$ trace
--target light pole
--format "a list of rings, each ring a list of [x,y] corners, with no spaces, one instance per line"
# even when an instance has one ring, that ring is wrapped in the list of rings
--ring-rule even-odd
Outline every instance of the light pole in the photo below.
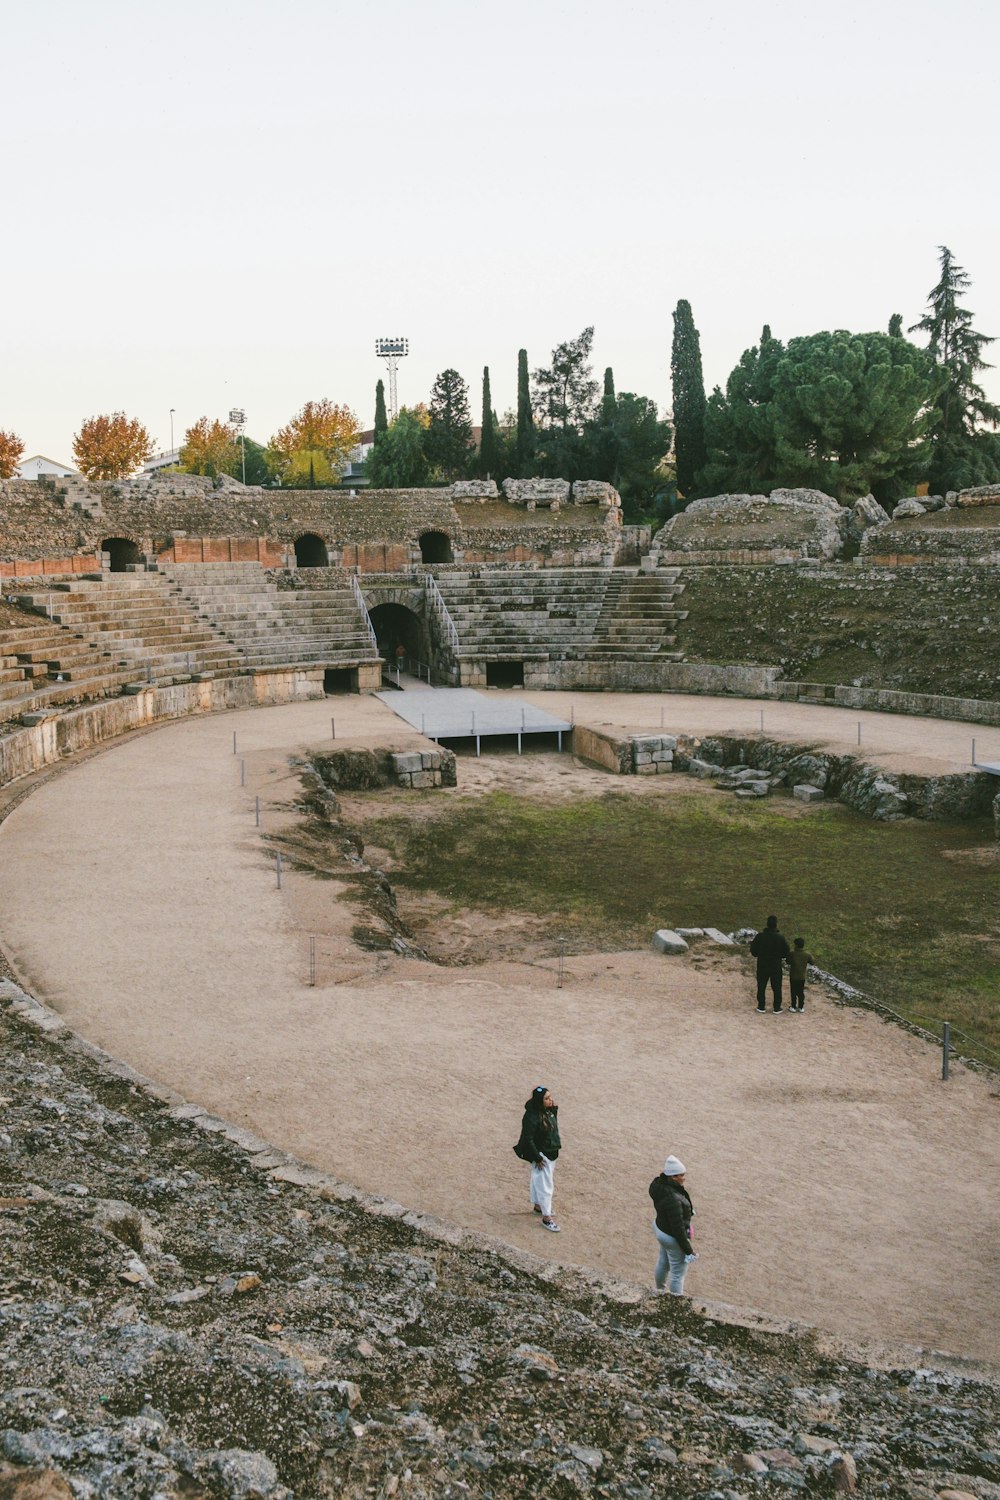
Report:
[[[399,359],[408,355],[408,339],[402,337],[376,338],[375,349],[376,355],[386,363],[389,372],[390,420],[395,421],[398,414],[397,405],[397,391],[396,376]]]
[[[229,413],[229,421],[235,428],[240,438],[242,461],[242,482],[245,487],[246,481],[245,456],[245,445],[244,430],[246,422],[246,415],[244,410],[240,408],[232,408]]]
[[[175,408],[170,408],[170,451],[172,455],[174,451],[174,422]]]

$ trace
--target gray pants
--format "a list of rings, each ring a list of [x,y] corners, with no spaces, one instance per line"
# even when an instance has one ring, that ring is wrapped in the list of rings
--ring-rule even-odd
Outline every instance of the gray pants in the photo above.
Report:
[[[660,1230],[654,1223],[653,1231],[660,1245],[659,1255],[654,1275],[655,1284],[658,1290],[663,1290],[669,1267],[669,1291],[675,1295],[682,1295],[687,1267],[685,1253],[676,1238]]]

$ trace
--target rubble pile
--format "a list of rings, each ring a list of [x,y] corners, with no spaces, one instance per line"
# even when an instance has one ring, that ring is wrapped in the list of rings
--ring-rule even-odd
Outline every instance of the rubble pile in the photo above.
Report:
[[[817,1336],[728,1323],[688,1303],[567,1270],[353,1192],[322,1187],[319,1174],[140,1081],[61,1029],[6,983],[0,999],[0,1497],[113,1497],[117,1500],[321,1500],[325,1497],[692,1496],[731,1500],[767,1495],[857,1493],[922,1500],[1000,1500],[1000,1389],[953,1361],[874,1368]]]

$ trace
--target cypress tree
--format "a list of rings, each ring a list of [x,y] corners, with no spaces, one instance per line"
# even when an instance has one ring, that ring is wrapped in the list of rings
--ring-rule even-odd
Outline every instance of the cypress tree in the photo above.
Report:
[[[683,299],[678,302],[675,312],[671,365],[677,482],[678,491],[686,498],[692,498],[696,485],[696,477],[706,461],[705,424],[706,401],[703,378],[699,334],[694,324],[690,303]]]
[[[615,390],[613,372],[612,367],[607,367],[604,374],[604,384],[603,399],[605,403],[610,402],[613,408],[615,400]]]
[[[483,371],[482,394],[482,419],[479,464],[480,473],[484,477],[492,477],[496,468],[496,436],[490,388],[489,369],[487,365]]]
[[[517,430],[515,454],[517,473],[519,477],[530,477],[534,458],[535,436],[531,402],[527,353],[525,349],[520,349],[518,355],[517,404]]]
[[[388,425],[383,382],[380,378],[376,386],[374,429],[374,444],[378,444],[381,437],[388,431]]]
[[[890,318],[888,326],[888,333],[890,337],[903,337],[902,315],[898,313],[894,313]]]

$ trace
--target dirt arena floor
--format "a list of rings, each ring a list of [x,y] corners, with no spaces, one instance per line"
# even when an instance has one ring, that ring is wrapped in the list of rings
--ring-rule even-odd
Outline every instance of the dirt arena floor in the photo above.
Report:
[[[957,1068],[946,1085],[933,1049],[873,1016],[840,1007],[813,985],[805,1017],[757,1016],[745,960],[706,946],[679,960],[642,952],[569,955],[562,989],[554,961],[531,956],[456,968],[356,948],[349,935],[357,918],[346,884],[285,870],[280,892],[262,836],[290,826],[300,782],[288,758],[309,745],[329,749],[332,712],[340,745],[421,743],[379,700],[351,698],[188,720],[124,742],[46,781],[0,824],[0,940],[22,983],[86,1036],[190,1098],[357,1185],[571,1263],[595,1266],[649,1285],[655,1253],[647,1186],[669,1151],[686,1161],[701,1257],[688,1282],[693,1295],[814,1323],[848,1337],[921,1345],[1000,1363],[1000,1082]],[[759,729],[761,707],[768,735],[853,747],[861,718],[865,752],[884,766],[963,769],[976,733],[980,758],[1000,757],[1000,731],[807,706],[672,696],[539,694],[532,701],[580,722],[635,729],[664,727],[691,732]],[[557,1095],[565,1147],[556,1172],[560,1237],[545,1235],[529,1211],[526,1168],[512,1154],[524,1098],[541,1081]],[[503,785],[532,796],[606,791],[610,777],[563,754],[461,756],[458,796]],[[629,782],[638,796],[682,795],[688,777]],[[309,936],[317,937],[317,983],[309,985]],[[465,914],[471,942],[493,919]],[[261,796],[263,830],[255,828],[254,796]]]

